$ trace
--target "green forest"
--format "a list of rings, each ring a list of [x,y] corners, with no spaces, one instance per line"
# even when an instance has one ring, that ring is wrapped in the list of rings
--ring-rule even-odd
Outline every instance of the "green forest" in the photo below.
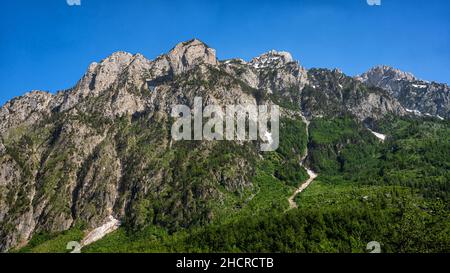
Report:
[[[418,119],[389,117],[375,124],[376,131],[388,135],[387,140],[383,142],[376,138],[365,126],[349,117],[331,118],[314,119],[309,126],[309,138],[307,137],[305,124],[296,120],[286,119],[282,121],[280,148],[275,152],[262,154],[262,159],[255,160],[256,166],[252,180],[256,190],[236,196],[230,196],[223,206],[215,208],[217,214],[213,221],[207,224],[189,225],[184,227],[169,229],[156,225],[147,225],[138,229],[125,225],[101,240],[83,248],[82,252],[271,252],[301,253],[334,252],[364,253],[368,242],[375,241],[380,242],[382,253],[417,253],[450,252],[450,122],[428,118]],[[27,246],[16,251],[23,252],[67,252],[64,245],[71,240],[79,241],[83,236],[82,225],[61,234],[36,234]],[[306,150],[307,144],[309,152],[306,164],[320,176],[302,193],[295,198],[299,209],[288,210],[287,199],[301,182],[309,177],[298,161]],[[224,147],[214,160],[200,162],[217,166],[225,164],[221,159],[233,156],[232,147]],[[208,178],[201,170],[206,167],[193,162],[190,170],[200,173],[196,177]]]

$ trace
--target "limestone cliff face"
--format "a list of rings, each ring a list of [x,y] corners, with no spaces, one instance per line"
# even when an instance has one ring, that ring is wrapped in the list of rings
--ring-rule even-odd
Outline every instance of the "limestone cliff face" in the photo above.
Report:
[[[411,112],[421,115],[436,116],[442,118],[450,118],[450,87],[446,84],[442,84],[420,80],[410,73],[403,72],[394,68],[386,66],[377,66],[360,76],[356,77],[356,79],[365,83],[369,86],[379,87],[385,90],[394,97],[406,108]]]
[[[112,215],[131,228],[141,228],[151,223],[173,229],[206,223],[214,218],[214,208],[226,202],[230,195],[238,196],[245,191],[257,191],[252,182],[259,151],[255,143],[213,142],[173,142],[170,135],[171,122],[170,113],[172,106],[179,104],[193,105],[194,97],[201,96],[204,104],[242,104],[275,103],[283,107],[283,113],[302,113],[309,118],[348,114],[360,121],[381,118],[387,114],[402,115],[406,113],[402,105],[386,91],[377,87],[371,87],[336,70],[306,70],[287,53],[272,51],[261,55],[248,62],[238,59],[218,62],[215,51],[199,40],[194,39],[177,45],[168,53],[150,61],[141,55],[118,52],[97,63],[92,63],[83,77],[73,88],[53,95],[44,92],[34,91],[7,103],[0,110],[0,251],[6,251],[25,243],[36,233],[63,231],[80,224],[92,229],[99,226]]]
[[[38,91],[33,91],[28,93],[21,97],[12,100],[6,103],[0,110],[0,133],[2,134],[6,133],[8,129],[17,127],[21,125],[32,124],[36,123],[46,115],[50,114],[49,106],[54,96],[46,92]]]
[[[6,103],[0,111],[0,250],[4,251],[25,243],[37,232],[56,232],[66,230],[78,224],[85,224],[89,229],[100,225],[112,214],[134,229],[153,223],[173,228],[195,224],[211,219],[212,213],[208,203],[223,202],[224,194],[218,189],[220,185],[226,188],[230,193],[252,188],[251,175],[253,168],[247,158],[235,156],[233,160],[213,170],[204,169],[209,182],[199,183],[184,182],[190,169],[186,164],[197,161],[196,156],[214,153],[214,144],[206,143],[189,147],[189,143],[171,143],[169,117],[172,106],[179,104],[192,105],[195,96],[204,97],[204,103],[257,103],[252,95],[243,90],[249,87],[220,70],[214,50],[196,39],[178,45],[167,54],[151,61],[139,54],[134,55],[119,51],[98,63],[92,63],[83,77],[72,89],[60,92],[55,95],[35,91]],[[235,147],[240,150],[251,149],[247,154],[255,153],[251,147]],[[199,181],[206,178],[198,177]]]
[[[170,66],[174,74],[180,74],[187,71],[191,69],[197,65],[202,64],[216,65],[218,63],[215,50],[207,46],[202,42],[196,39],[179,44],[167,54]]]
[[[312,69],[308,72],[309,84],[303,92],[302,101],[302,106],[305,110],[307,115],[312,117],[319,116],[334,116],[344,113],[348,113],[354,116],[361,121],[366,121],[377,120],[383,117],[387,114],[406,115],[406,111],[399,102],[385,91],[379,88],[369,87],[352,78],[347,76],[337,69],[332,70],[322,69]]]
[[[223,62],[222,67],[230,74],[246,83],[253,88],[263,91],[268,94],[281,93],[295,89],[300,92],[308,82],[307,75],[307,70],[299,64],[299,62],[293,60],[292,56],[287,52],[278,52],[273,50],[254,58],[248,63],[239,59],[228,60]]]

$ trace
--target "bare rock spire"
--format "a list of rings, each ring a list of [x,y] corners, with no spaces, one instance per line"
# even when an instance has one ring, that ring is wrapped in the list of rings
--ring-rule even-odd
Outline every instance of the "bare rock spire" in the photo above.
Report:
[[[169,61],[174,73],[177,74],[182,73],[189,70],[195,66],[200,64],[204,64],[217,65],[218,63],[215,50],[209,47],[204,43],[197,39],[194,39],[189,41],[180,43],[175,46],[168,54]]]

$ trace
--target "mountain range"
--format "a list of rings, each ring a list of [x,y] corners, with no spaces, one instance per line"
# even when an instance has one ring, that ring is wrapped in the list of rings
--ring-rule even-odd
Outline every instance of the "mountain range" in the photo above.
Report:
[[[353,180],[365,170],[362,166],[349,179],[344,162],[347,148],[373,147],[353,152],[362,164],[368,155],[378,162],[390,160],[391,152],[402,145],[402,129],[393,125],[420,122],[406,131],[428,124],[439,134],[449,131],[450,105],[450,90],[448,85],[420,80],[411,74],[386,66],[378,66],[359,76],[351,77],[336,69],[306,69],[287,52],[270,51],[248,61],[240,59],[218,60],[215,50],[198,40],[194,39],[180,44],[152,61],[139,54],[117,52],[99,62],[90,64],[85,74],[73,88],[53,94],[41,91],[33,91],[7,102],[0,110],[0,251],[9,251],[23,247],[44,234],[60,234],[77,228],[84,233],[100,227],[112,219],[117,219],[128,233],[139,232],[153,225],[175,235],[181,230],[192,230],[214,224],[234,222],[231,218],[273,209],[286,210],[288,196],[308,175],[301,164],[307,166],[323,177],[340,172],[346,180]],[[278,152],[265,154],[258,150],[259,142],[234,142],[172,141],[170,132],[172,120],[170,113],[173,106],[179,104],[193,106],[195,97],[203,97],[203,104],[278,104],[282,112],[281,143]],[[436,178],[443,193],[448,191],[448,153]],[[375,173],[389,185],[388,167],[377,165]],[[444,139],[426,135],[442,144],[443,154],[448,146]],[[387,143],[382,144],[373,132],[387,136]],[[431,130],[415,134],[417,138]],[[447,195],[438,196],[447,203]],[[416,170],[416,178],[424,176]]]

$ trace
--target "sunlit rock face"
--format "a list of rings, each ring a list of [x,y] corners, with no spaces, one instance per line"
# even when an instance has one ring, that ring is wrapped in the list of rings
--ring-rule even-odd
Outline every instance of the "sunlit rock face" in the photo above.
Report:
[[[434,82],[430,82],[419,79],[410,73],[404,72],[394,68],[386,66],[377,66],[360,76],[357,76],[356,79],[367,84],[369,86],[378,87],[387,91],[401,103],[409,112],[424,116],[433,116],[441,119],[446,118],[450,118],[450,87],[446,84],[441,84]]]

